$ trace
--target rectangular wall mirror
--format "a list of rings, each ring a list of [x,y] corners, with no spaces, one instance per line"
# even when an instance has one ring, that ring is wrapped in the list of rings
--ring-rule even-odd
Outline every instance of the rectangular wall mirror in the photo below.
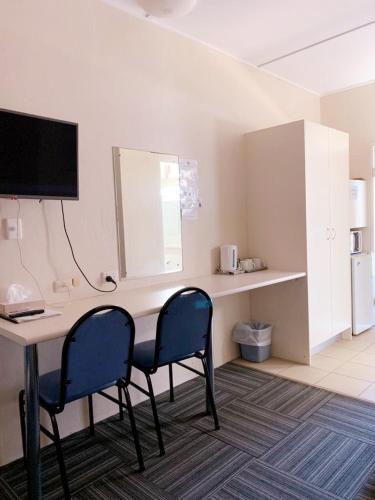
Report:
[[[118,235],[118,243],[120,278],[128,278],[150,276],[174,272],[182,271],[182,248],[179,156],[113,147]]]

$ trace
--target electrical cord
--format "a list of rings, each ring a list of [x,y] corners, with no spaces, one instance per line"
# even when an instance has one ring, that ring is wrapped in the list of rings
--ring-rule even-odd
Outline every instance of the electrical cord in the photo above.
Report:
[[[87,277],[78,262],[75,256],[72,244],[67,230],[64,209],[63,200],[59,200],[61,201],[61,206],[63,225],[65,234],[71,251],[72,257],[77,267],[84,278],[91,288],[97,291],[104,293],[109,293],[114,292],[117,288],[117,284],[115,280],[110,276],[106,276],[106,281],[115,284],[114,288],[110,290],[106,290],[100,289],[93,285]]]
[[[21,204],[19,199],[17,199],[18,206],[17,221],[17,241],[19,256],[20,262],[23,269],[30,275],[34,282],[39,292],[40,296],[44,301],[45,299],[38,281],[34,275],[26,265],[24,264],[22,250],[20,242],[19,233],[19,223],[21,216]]]

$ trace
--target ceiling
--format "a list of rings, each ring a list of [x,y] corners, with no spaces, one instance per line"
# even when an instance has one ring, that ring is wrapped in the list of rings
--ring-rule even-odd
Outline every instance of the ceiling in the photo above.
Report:
[[[181,18],[147,19],[164,27],[200,41],[243,61],[260,67],[264,70],[321,95],[327,94],[375,80],[375,0],[202,0],[198,0],[197,5],[192,12]],[[145,18],[145,13],[137,4],[136,0],[105,0],[134,15]]]

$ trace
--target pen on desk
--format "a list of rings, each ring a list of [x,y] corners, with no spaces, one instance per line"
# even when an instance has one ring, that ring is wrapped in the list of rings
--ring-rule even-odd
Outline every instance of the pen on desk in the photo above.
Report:
[[[22,317],[30,316],[44,313],[46,311],[43,309],[34,309],[36,310],[31,310],[13,313],[9,314],[8,317],[12,319],[14,319]]]

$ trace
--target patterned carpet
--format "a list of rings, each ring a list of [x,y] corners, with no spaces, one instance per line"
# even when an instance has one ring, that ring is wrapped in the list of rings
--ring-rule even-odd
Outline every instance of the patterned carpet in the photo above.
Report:
[[[157,397],[167,456],[159,458],[149,401],[136,406],[136,416],[146,463],[146,472],[136,473],[136,459],[127,421],[121,423],[116,416],[96,424],[96,435],[90,438],[85,430],[65,439],[63,445],[73,498],[77,500],[94,500],[135,499],[145,500],[198,499],[222,500],[237,499],[309,499],[313,500],[336,499],[368,500],[375,497],[375,405],[338,395],[229,363],[216,370],[216,396],[221,426],[221,431],[213,431],[212,418],[204,414],[205,396],[204,381],[195,379],[177,387],[175,391],[176,403],[169,403],[167,393]],[[19,460],[0,469],[0,500],[26,498],[26,476],[22,461]],[[63,498],[54,447],[49,445],[42,453],[44,499]]]

